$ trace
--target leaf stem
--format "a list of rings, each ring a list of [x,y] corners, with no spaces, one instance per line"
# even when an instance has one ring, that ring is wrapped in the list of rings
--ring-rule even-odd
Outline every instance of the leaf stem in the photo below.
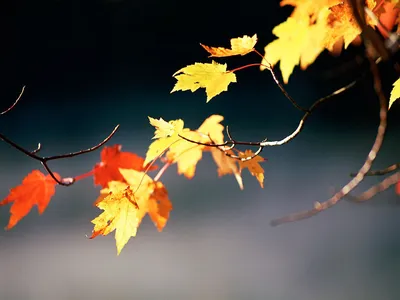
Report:
[[[75,182],[76,181],[81,180],[94,175],[94,169],[92,169],[92,170],[77,176],[76,176],[73,178]]]
[[[170,165],[171,167],[171,163],[169,162],[165,163],[164,165],[159,171],[156,175],[153,180],[156,181],[158,181],[163,174],[168,168]]]

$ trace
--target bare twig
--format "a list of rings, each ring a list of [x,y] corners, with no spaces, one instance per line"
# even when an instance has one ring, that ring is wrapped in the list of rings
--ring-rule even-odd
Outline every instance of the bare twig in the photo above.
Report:
[[[271,222],[272,227],[282,224],[302,220],[314,216],[322,211],[331,207],[338,203],[341,199],[352,191],[364,178],[370,169],[380,149],[384,139],[387,123],[387,101],[382,91],[380,78],[378,69],[374,59],[368,54],[366,55],[369,59],[374,80],[374,85],[375,91],[379,99],[380,107],[380,121],[374,143],[363,165],[353,179],[348,182],[345,186],[332,197],[326,201],[321,203],[316,201],[313,209],[299,212],[276,219]]]
[[[69,158],[91,152],[99,148],[107,142],[108,142],[118,129],[120,125],[117,125],[109,135],[101,142],[95,146],[90,148],[78,151],[60,155],[41,157],[35,154],[41,149],[41,143],[38,144],[38,148],[32,151],[27,150],[0,133],[0,139],[26,155],[36,160],[40,161],[45,169],[49,174],[57,183],[61,185],[66,186],[72,185],[75,181],[75,179],[70,177],[61,179],[61,180],[57,179],[53,172],[50,168],[47,163],[48,161],[60,159]]]
[[[24,92],[25,88],[25,86],[23,86],[21,91],[19,95],[12,105],[8,108],[2,112],[1,111],[0,115],[3,115],[7,113],[14,108],[17,103],[18,103]]]
[[[270,73],[274,81],[279,88],[283,94],[292,104],[294,106],[299,110],[304,112],[308,112],[310,111],[306,109],[299,105],[290,95],[285,89],[281,83],[276,76],[276,75],[273,69],[273,66],[268,62],[267,61],[268,65],[261,64],[266,67],[266,68]],[[263,55],[255,49],[252,51],[254,52],[262,58],[262,60],[266,61]]]
[[[387,174],[392,172],[400,168],[400,163],[397,163],[383,169],[374,171],[370,171],[365,174],[365,176],[379,176]],[[352,173],[349,175],[353,177],[356,176],[356,173]]]

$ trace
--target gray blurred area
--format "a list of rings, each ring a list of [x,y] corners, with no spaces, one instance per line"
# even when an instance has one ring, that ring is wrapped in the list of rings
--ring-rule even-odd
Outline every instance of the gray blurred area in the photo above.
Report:
[[[349,180],[349,174],[360,167],[374,138],[376,121],[354,124],[352,117],[321,120],[328,105],[316,115],[298,138],[285,146],[264,150],[265,188],[261,189],[255,179],[244,171],[245,191],[240,191],[233,177],[228,176],[218,179],[215,166],[208,154],[199,164],[196,176],[190,181],[176,174],[176,167],[171,167],[162,179],[175,208],[163,233],[159,233],[148,219],[142,224],[136,238],[132,238],[117,258],[113,234],[91,240],[85,237],[93,230],[90,221],[101,212],[92,205],[99,191],[89,178],[68,188],[57,187],[57,191],[45,213],[39,217],[35,209],[11,231],[0,231],[0,300],[95,299],[235,299],[310,300],[399,299],[400,288],[396,281],[400,273],[399,200],[392,188],[367,204],[357,205],[345,201],[311,219],[274,228],[269,225],[270,220],[285,214],[312,207],[314,201],[323,201]],[[203,94],[178,94],[175,101],[185,98],[181,111],[171,111],[168,103],[158,102],[157,108],[145,101],[135,111],[137,101],[143,94],[115,95],[115,107],[99,103],[97,107],[66,105],[61,109],[28,93],[25,102],[20,102],[21,110],[4,117],[5,132],[27,147],[34,148],[38,141],[43,142],[43,155],[73,151],[93,145],[107,134],[115,123],[120,121],[124,125],[109,144],[122,143],[124,150],[144,155],[153,131],[147,123],[146,116],[186,119],[189,127],[196,128],[216,107],[205,103]],[[276,110],[264,110],[265,119],[235,118],[235,110],[226,109],[227,121],[239,139],[261,140],[266,134],[276,139],[289,133],[301,116],[275,90],[266,106],[272,106]],[[28,172],[41,166],[2,143],[1,147],[0,192],[3,198],[11,187],[17,185]],[[68,160],[53,162],[51,166],[65,177],[86,172],[99,160],[99,152]],[[398,131],[390,131],[375,168],[381,168],[395,162],[399,150]],[[7,226],[8,207],[0,207],[1,226]],[[380,178],[368,178],[358,191],[378,182]],[[221,96],[217,101],[241,101],[236,97]],[[46,110],[54,112],[41,118],[36,117]],[[248,113],[257,115],[258,108],[253,106]],[[258,96],[253,95],[247,100],[257,102]],[[150,97],[162,99],[162,92]],[[32,109],[25,109],[28,103],[35,103]],[[398,108],[391,115],[398,119]],[[339,101],[335,107],[346,104]]]

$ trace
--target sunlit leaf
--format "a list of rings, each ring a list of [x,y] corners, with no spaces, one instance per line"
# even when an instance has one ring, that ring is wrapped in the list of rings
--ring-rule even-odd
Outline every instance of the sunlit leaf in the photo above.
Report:
[[[236,82],[236,76],[233,72],[227,71],[227,64],[220,64],[214,61],[211,63],[197,63],[184,67],[172,75],[177,81],[171,92],[180,91],[178,90],[185,91],[189,90],[193,92],[200,88],[205,88],[208,102],[214,97],[224,91],[227,91],[229,84]]]
[[[37,205],[39,214],[43,213],[47,207],[52,197],[55,193],[55,189],[56,181],[49,175],[45,175],[38,170],[34,170],[23,179],[22,184],[11,189],[9,194],[5,199],[0,202],[0,205],[5,205],[9,203],[13,203],[10,209],[10,217],[9,222],[6,228],[10,229],[16,225],[20,220],[28,214],[33,206]],[[60,174],[54,173],[55,177],[59,180],[61,179]]]
[[[109,187],[102,190],[99,198],[95,203],[96,206],[104,211],[96,218],[92,220],[94,227],[91,238],[101,235],[106,235],[116,230],[115,234],[117,253],[119,254],[130,238],[136,236],[138,228],[144,216],[148,213],[159,232],[164,228],[169,217],[169,214],[172,209],[172,205],[168,197],[167,191],[162,183],[158,181],[156,182],[143,172],[130,169],[119,169],[124,178],[124,182],[113,181],[109,183]]]
[[[212,47],[200,44],[205,50],[211,54],[210,57],[225,57],[237,55],[245,55],[253,51],[254,47],[257,42],[257,35],[255,34],[251,37],[244,35],[243,37],[235,38],[231,39],[231,50],[223,47]]]
[[[101,153],[101,162],[96,164],[94,168],[94,183],[103,187],[103,188],[108,186],[108,182],[113,181],[122,181],[124,180],[123,176],[119,173],[119,168],[127,168],[142,171],[147,168],[146,163],[144,166],[144,158],[130,152],[121,152],[122,145],[118,145],[108,146],[104,147]],[[157,168],[156,166],[151,166],[150,170],[153,170]]]

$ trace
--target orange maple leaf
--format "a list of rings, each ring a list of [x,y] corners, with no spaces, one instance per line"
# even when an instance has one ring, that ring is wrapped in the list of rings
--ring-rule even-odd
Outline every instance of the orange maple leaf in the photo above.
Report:
[[[400,180],[396,185],[396,191],[397,195],[399,195],[400,197]]]
[[[22,184],[11,189],[9,194],[5,199],[0,202],[0,205],[4,205],[13,202],[10,211],[11,215],[6,229],[10,229],[16,225],[20,220],[28,214],[34,205],[37,205],[40,216],[45,210],[55,192],[55,185],[58,183],[49,175],[45,175],[38,170],[34,170],[23,179]],[[55,177],[60,180],[61,178],[59,174],[54,173]]]
[[[119,173],[119,168],[133,169],[139,171],[143,171],[147,169],[147,165],[143,166],[144,158],[130,152],[121,152],[122,146],[118,144],[108,147],[104,147],[101,153],[101,162],[96,164],[94,168],[94,184],[102,186],[104,188],[108,186],[108,182],[113,181],[123,181],[124,179],[120,172]],[[149,170],[153,170],[157,168],[157,166],[151,166]]]
[[[115,230],[115,235],[117,250],[118,255],[130,238],[136,236],[138,228],[144,216],[148,213],[159,232],[164,228],[169,217],[169,214],[172,209],[172,205],[168,197],[167,190],[161,182],[155,181],[145,173],[130,169],[119,169],[126,182],[112,181],[108,183],[108,188],[101,190],[100,197],[96,200],[95,205],[104,211],[98,217],[92,220],[94,227],[91,238],[101,235],[106,235]]]
[[[231,50],[223,47],[212,47],[204,45],[200,43],[200,44],[205,50],[211,54],[209,57],[225,57],[237,55],[245,55],[253,51],[254,47],[257,42],[257,35],[255,34],[251,37],[244,35],[243,37],[235,38],[231,39]]]
[[[263,186],[264,178],[264,170],[259,163],[266,161],[260,156],[258,155],[253,158],[249,160],[243,161],[239,161],[240,171],[241,171],[247,167],[252,176],[255,176],[259,183],[262,188],[265,186]],[[239,153],[239,157],[244,158],[253,156],[255,154],[250,150],[246,150],[245,152],[241,152]]]

